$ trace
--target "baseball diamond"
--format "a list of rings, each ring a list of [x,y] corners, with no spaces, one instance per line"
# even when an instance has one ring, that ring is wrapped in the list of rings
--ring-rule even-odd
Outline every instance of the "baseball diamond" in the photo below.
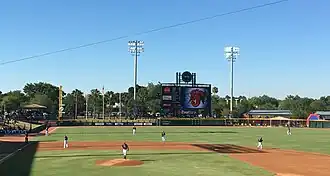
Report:
[[[134,136],[131,131],[131,127],[52,127],[49,136],[37,135],[31,139],[33,145],[29,146],[4,160],[0,167],[0,175],[28,175],[36,176],[41,175],[45,176],[58,174],[67,175],[77,174],[82,175],[130,175],[209,175],[255,175],[310,176],[327,176],[330,170],[326,163],[330,160],[330,150],[325,139],[330,134],[330,130],[294,129],[295,134],[290,136],[286,135],[286,128],[261,128],[207,127],[137,127],[139,132]],[[1,149],[0,156],[3,158],[25,145],[18,140],[24,141],[23,137],[11,137],[15,142],[8,143],[9,137],[1,137]],[[130,149],[127,154],[127,159],[122,159],[121,146],[123,142],[127,143]],[[257,137],[262,134],[264,139],[264,150],[256,149]],[[63,148],[63,138],[66,134],[69,139],[69,148]],[[166,142],[162,142],[158,135],[164,130],[166,132],[167,138]],[[23,171],[15,171],[15,164],[27,165]],[[8,146],[16,146],[14,149]],[[24,155],[29,156],[22,159]]]

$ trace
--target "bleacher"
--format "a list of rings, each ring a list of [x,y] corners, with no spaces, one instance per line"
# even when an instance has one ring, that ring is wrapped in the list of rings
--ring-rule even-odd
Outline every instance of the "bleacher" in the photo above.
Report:
[[[275,117],[279,116],[288,117],[292,116],[292,112],[289,110],[250,110],[247,114],[251,117]]]
[[[28,127],[24,126],[23,127],[18,124],[16,120],[10,119],[3,120],[2,118],[2,122],[0,126],[0,135],[19,135],[24,134],[27,132],[27,128]]]

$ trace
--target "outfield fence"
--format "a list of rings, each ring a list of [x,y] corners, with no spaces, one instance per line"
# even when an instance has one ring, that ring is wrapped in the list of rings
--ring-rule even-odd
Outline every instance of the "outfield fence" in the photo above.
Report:
[[[203,118],[159,118],[155,119],[138,119],[134,120],[118,119],[84,119],[66,120],[58,121],[57,124],[59,126],[134,126],[132,125],[139,126],[270,126],[275,127],[284,126],[287,124],[288,120],[274,120],[263,118],[239,118],[225,119]],[[306,120],[298,119],[292,119],[290,120],[292,127],[307,127]]]

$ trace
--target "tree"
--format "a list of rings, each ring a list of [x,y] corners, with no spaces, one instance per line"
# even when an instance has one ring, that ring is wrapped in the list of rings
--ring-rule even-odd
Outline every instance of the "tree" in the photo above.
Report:
[[[102,112],[102,97],[101,92],[97,89],[92,89],[88,97],[89,105],[88,104],[89,110],[90,111],[92,112],[92,116],[95,118],[97,114],[97,117],[99,117],[101,112]]]
[[[23,90],[27,97],[31,100],[36,95],[45,95],[51,100],[53,104],[52,107],[51,112],[56,113],[57,111],[59,100],[59,87],[53,85],[48,83],[42,82],[38,82],[40,83],[29,83],[24,86]],[[65,95],[64,91],[63,93],[63,97]]]
[[[297,95],[288,95],[283,101],[266,95],[261,95],[263,96],[252,97],[248,99],[243,96],[235,97],[240,100],[236,104],[234,101],[233,114],[236,118],[253,109],[259,109],[270,110],[274,109],[283,110],[290,110],[295,118],[306,118],[311,112],[326,110],[330,110],[330,96],[323,96],[318,99],[314,99],[306,97],[301,97]],[[0,92],[0,99],[1,111],[5,105],[7,111],[14,111],[20,109],[21,104],[34,103],[47,106],[52,113],[57,113],[58,107],[58,87],[48,83],[40,82],[38,83],[29,83],[25,85],[23,89],[24,93],[20,91],[10,91],[6,93]],[[137,85],[137,99],[134,101],[134,87],[129,87],[126,92],[121,92],[122,111],[132,115],[135,109],[140,116],[144,116],[148,114],[162,112],[161,105],[161,85],[150,83],[146,86]],[[63,102],[65,105],[65,111],[69,116],[73,117],[75,113],[75,108],[77,103],[77,114],[79,115],[84,113],[86,108],[85,101],[86,101],[82,91],[76,89],[66,95],[63,92]],[[212,87],[211,103],[212,113],[219,117],[226,116],[230,113],[228,100],[230,96],[221,97],[217,95],[218,91],[218,87]],[[92,89],[88,96],[88,111],[92,113],[93,117],[99,117],[103,109],[102,93],[97,89]],[[118,112],[119,110],[112,108],[115,103],[119,103],[119,92],[107,91],[104,96],[105,100],[105,112],[110,114],[112,112]]]
[[[215,94],[219,93],[218,92],[218,88],[217,87],[213,87],[212,89],[212,93]]]
[[[43,94],[36,93],[38,94],[35,94],[33,98],[28,102],[31,104],[36,104],[40,105],[45,106],[47,107],[47,111],[49,112],[53,109],[57,107],[52,107],[54,106],[53,102],[47,95]]]
[[[105,107],[106,107],[105,111],[106,111],[105,113],[109,114],[109,117],[113,109],[113,104],[114,106],[116,102],[115,99],[115,93],[112,91],[106,91],[104,97],[105,95]]]
[[[14,91],[11,91],[7,93],[2,96],[1,107],[5,107],[3,108],[8,112],[15,111],[21,109],[21,105],[25,103],[27,100],[26,96],[20,91],[18,90]]]
[[[75,89],[70,93],[66,95],[63,99],[63,103],[65,104],[64,109],[65,113],[69,115],[74,117],[76,115],[78,116],[84,114],[86,107],[86,100],[84,96],[84,94],[81,90]],[[76,112],[76,105],[77,107],[77,115]]]

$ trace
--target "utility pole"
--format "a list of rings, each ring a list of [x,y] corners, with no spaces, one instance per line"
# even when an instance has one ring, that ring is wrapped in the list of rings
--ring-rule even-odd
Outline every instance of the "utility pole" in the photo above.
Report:
[[[112,94],[110,94],[109,101],[108,102],[109,114],[109,118],[111,118],[111,104]]]
[[[239,54],[239,48],[237,47],[225,47],[225,49],[224,50],[226,59],[230,62],[230,110],[231,116],[233,111],[233,107],[234,89],[234,63],[236,59]]]
[[[119,93],[119,114],[121,119],[122,112],[122,108],[121,97],[121,93]]]
[[[134,100],[134,116],[136,112],[136,98],[137,80],[137,71],[138,57],[140,54],[140,53],[144,52],[144,43],[145,42],[136,40],[134,41],[129,41],[128,44],[129,48],[129,52],[134,56],[134,92],[133,96]]]
[[[102,100],[103,104],[102,102],[102,107],[103,109],[102,110],[103,120],[105,120],[105,96],[104,85],[102,88],[102,97],[103,95]]]
[[[78,116],[77,112],[78,110],[78,100],[77,95],[77,91],[76,89],[75,96],[75,119],[77,119],[77,114]]]
[[[64,110],[62,100],[62,86],[59,86],[59,104],[58,115],[58,119],[59,121],[62,120],[63,108]]]
[[[85,96],[86,102],[86,108],[85,112],[86,120],[88,120],[88,95],[86,92]]]

